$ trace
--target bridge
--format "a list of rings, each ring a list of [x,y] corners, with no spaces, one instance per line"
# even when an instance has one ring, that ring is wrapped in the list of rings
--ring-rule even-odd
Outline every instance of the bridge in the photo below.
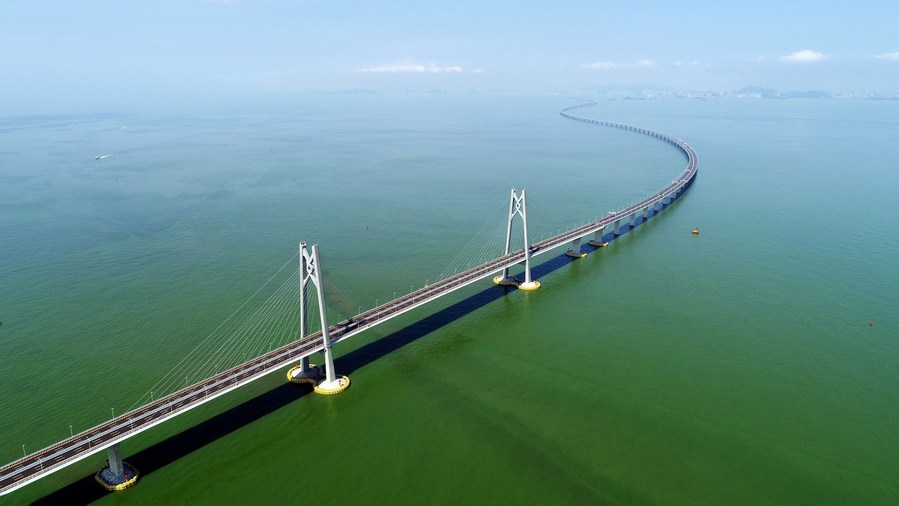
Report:
[[[587,102],[561,110],[560,114],[565,118],[591,124],[623,129],[652,137],[673,145],[686,157],[686,168],[677,178],[641,200],[596,220],[533,243],[528,241],[526,192],[513,189],[510,196],[504,255],[445,278],[349,318],[341,323],[330,325],[325,307],[318,247],[299,244],[299,288],[300,324],[299,339],[220,372],[139,407],[8,464],[0,468],[0,496],[9,493],[47,475],[104,450],[108,456],[108,463],[97,475],[97,480],[110,490],[118,490],[135,483],[139,473],[122,460],[119,443],[131,437],[277,370],[295,364],[287,373],[288,379],[295,382],[309,382],[318,393],[331,394],[341,392],[349,386],[349,378],[336,375],[331,347],[379,324],[491,276],[497,285],[513,285],[523,290],[535,290],[541,285],[531,278],[530,262],[534,258],[567,244],[566,255],[576,258],[587,255],[581,252],[581,241],[586,238],[593,247],[602,247],[628,229],[632,229],[664,209],[687,190],[694,180],[698,169],[698,157],[692,148],[680,139],[649,130],[623,124],[577,116],[574,111],[595,104]],[[315,288],[321,329],[312,333],[307,332],[313,315],[309,311],[308,284]],[[512,228],[517,217],[521,219],[524,235],[524,246],[511,251]],[[309,365],[309,356],[321,352],[325,361],[322,366]],[[524,265],[523,279],[511,276],[510,267]]]

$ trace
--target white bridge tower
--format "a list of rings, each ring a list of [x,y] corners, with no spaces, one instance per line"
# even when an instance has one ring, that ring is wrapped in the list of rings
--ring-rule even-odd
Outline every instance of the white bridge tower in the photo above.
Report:
[[[335,394],[343,391],[349,387],[350,381],[347,376],[336,376],[331,346],[327,313],[323,291],[323,284],[319,256],[318,245],[312,245],[311,254],[304,241],[299,244],[300,282],[299,300],[300,308],[300,340],[308,335],[309,304],[306,292],[307,284],[311,282],[315,288],[320,317],[322,337],[324,345],[323,351],[324,359],[324,378],[319,366],[309,364],[308,357],[302,358],[297,366],[290,369],[287,374],[287,379],[292,382],[299,383],[311,383],[317,393],[326,394]]]
[[[516,285],[519,289],[531,291],[538,289],[540,285],[539,281],[532,280],[530,268],[531,249],[528,240],[527,214],[526,199],[526,191],[524,188],[519,196],[513,187],[511,191],[508,219],[507,224],[507,235],[504,254],[509,254],[511,245],[511,235],[514,218],[520,215],[523,226],[523,238],[525,255],[524,266],[524,274],[525,278],[523,282],[509,275],[509,267],[504,268],[502,274],[493,278],[494,283],[501,285]]]

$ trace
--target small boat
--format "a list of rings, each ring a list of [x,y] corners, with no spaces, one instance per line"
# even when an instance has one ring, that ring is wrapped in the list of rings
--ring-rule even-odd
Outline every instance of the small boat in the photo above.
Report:
[[[694,228],[692,231],[693,236],[694,235],[698,235],[699,234],[699,230],[698,228]]]

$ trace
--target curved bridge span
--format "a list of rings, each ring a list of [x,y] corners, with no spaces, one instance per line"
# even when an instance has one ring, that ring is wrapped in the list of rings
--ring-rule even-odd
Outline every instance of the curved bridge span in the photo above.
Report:
[[[699,162],[695,151],[682,140],[653,131],[618,123],[577,116],[571,112],[596,104],[589,102],[564,109],[559,113],[565,118],[591,124],[619,128],[653,137],[673,145],[681,151],[687,161],[684,171],[667,185],[636,203],[611,213],[600,219],[528,245],[480,265],[441,280],[350,318],[347,322],[329,326],[326,332],[319,331],[161,398],[8,464],[0,468],[0,496],[103,450],[110,450],[110,463],[114,460],[113,450],[118,453],[118,443],[191,409],[277,370],[299,362],[318,352],[330,353],[330,347],[383,322],[471,284],[492,276],[566,244],[571,244],[570,252],[579,252],[581,239],[593,234],[598,243],[602,245],[603,231],[611,227],[612,239],[620,234],[622,225],[633,228],[640,212],[644,221],[669,205],[691,185],[696,176]],[[301,259],[301,268],[306,265]]]

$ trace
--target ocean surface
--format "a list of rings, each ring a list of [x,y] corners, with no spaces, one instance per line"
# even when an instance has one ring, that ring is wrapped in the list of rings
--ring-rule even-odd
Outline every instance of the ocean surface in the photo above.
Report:
[[[540,257],[535,274],[544,286],[536,292],[505,291],[486,280],[335,346],[338,373],[350,376],[353,387],[338,396],[318,396],[276,373],[122,443],[123,456],[143,473],[135,488],[108,495],[91,480],[106,457],[102,452],[0,499],[0,503],[203,504],[239,503],[398,504],[899,504],[899,344],[899,102],[848,100],[671,100],[602,100],[581,115],[653,129],[685,140],[700,154],[700,174],[689,191],[661,214],[582,260],[557,259],[563,250]],[[124,412],[296,254],[298,241],[320,244],[329,308],[334,322],[434,280],[489,238],[501,249],[510,188],[527,188],[532,242],[619,208],[662,187],[684,170],[685,158],[672,146],[639,134],[566,120],[557,111],[578,102],[559,96],[321,95],[272,106],[233,105],[176,112],[0,117],[0,463],[6,463]]]

